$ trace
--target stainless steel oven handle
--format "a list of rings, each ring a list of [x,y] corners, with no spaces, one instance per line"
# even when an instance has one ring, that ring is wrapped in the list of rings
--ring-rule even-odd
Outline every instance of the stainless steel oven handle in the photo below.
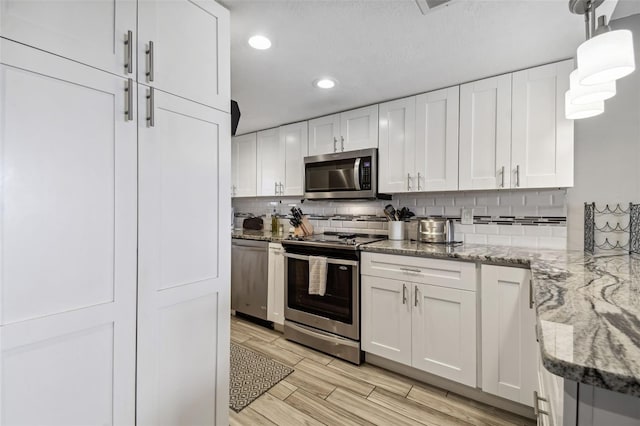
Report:
[[[354,266],[358,266],[358,262],[357,261],[345,260],[339,259],[327,258],[327,262],[330,264],[345,265]],[[309,256],[301,255],[290,253],[285,252],[284,255],[285,257],[295,259],[307,261],[309,260]]]
[[[353,172],[356,190],[361,190],[360,179],[360,172],[359,174],[360,168],[361,158],[359,157],[355,160]]]

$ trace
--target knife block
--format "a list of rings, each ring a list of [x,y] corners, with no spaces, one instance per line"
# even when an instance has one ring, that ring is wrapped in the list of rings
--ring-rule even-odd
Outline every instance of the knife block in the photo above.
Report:
[[[303,216],[302,220],[302,224],[294,229],[294,235],[297,237],[309,236],[313,235],[313,231],[314,229],[309,220],[307,216]]]

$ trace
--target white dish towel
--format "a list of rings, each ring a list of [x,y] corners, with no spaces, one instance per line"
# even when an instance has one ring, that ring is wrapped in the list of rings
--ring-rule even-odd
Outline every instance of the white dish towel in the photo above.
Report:
[[[309,256],[309,286],[308,295],[315,295],[324,296],[326,291],[327,265],[327,258],[319,256]]]

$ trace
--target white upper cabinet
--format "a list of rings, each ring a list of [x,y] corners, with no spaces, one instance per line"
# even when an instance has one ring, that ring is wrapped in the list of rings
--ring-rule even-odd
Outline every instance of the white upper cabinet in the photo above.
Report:
[[[504,75],[462,85],[460,91],[460,138],[459,161],[459,190],[509,188],[511,184],[510,180],[511,146],[511,74]]]
[[[309,120],[309,149],[308,155],[312,156],[338,152],[350,151],[378,147],[378,104],[353,110]]]
[[[230,111],[230,49],[229,10],[212,0],[175,0],[171,1],[155,0],[139,0],[138,5],[138,78],[139,82],[187,99],[228,112]]]
[[[558,187],[573,187],[573,151],[574,133],[573,120],[565,119],[565,93],[569,88],[569,74],[574,68],[574,60],[569,60],[525,70],[513,74],[512,135],[511,186],[527,188]]]
[[[415,167],[415,128],[416,98],[415,96],[380,104],[379,133],[380,137],[379,158],[378,188],[380,193],[392,193],[407,192],[417,188],[417,182],[413,179]]]
[[[0,131],[2,199],[0,206],[0,262],[2,266],[0,309],[0,375],[3,379],[0,406],[3,424],[135,424],[137,160],[135,84],[125,93],[127,79],[7,40],[0,40]],[[131,118],[125,115],[128,93],[132,93]],[[43,2],[15,5],[19,10],[27,4],[49,10]]]
[[[279,127],[280,145],[280,150],[284,152],[284,181],[282,182],[281,195],[291,196],[304,195],[304,159],[307,155],[308,149],[308,129],[307,122],[301,122]]]
[[[535,334],[535,316],[530,297],[530,271],[525,269],[482,265],[481,270],[482,296],[482,389],[486,392],[530,406],[533,402],[532,395],[537,386],[536,367],[536,354],[538,350]]]
[[[283,145],[280,138],[279,129],[276,128],[257,132],[257,196],[269,196],[282,195],[285,178],[285,162]]]
[[[446,191],[458,189],[458,156],[459,98],[459,86],[453,87],[419,95],[416,98],[416,106],[415,181],[414,190],[421,191]]]
[[[135,75],[136,2],[132,0],[76,1],[43,1],[1,0],[0,5],[0,36],[121,76]]]
[[[232,178],[231,195],[234,197],[248,197],[257,195],[257,177],[256,173],[257,159],[257,147],[256,132],[232,138]]]
[[[344,112],[340,114],[341,131],[340,142],[337,151],[350,151],[378,147],[378,104]]]
[[[311,156],[337,152],[340,135],[340,114],[333,114],[308,121],[308,154]]]

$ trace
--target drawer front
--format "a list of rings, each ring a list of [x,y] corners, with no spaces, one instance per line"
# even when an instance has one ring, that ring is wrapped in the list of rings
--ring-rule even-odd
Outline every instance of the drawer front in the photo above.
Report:
[[[473,263],[426,258],[363,252],[362,257],[362,274],[398,280],[470,291],[476,291],[477,281],[476,265]]]

